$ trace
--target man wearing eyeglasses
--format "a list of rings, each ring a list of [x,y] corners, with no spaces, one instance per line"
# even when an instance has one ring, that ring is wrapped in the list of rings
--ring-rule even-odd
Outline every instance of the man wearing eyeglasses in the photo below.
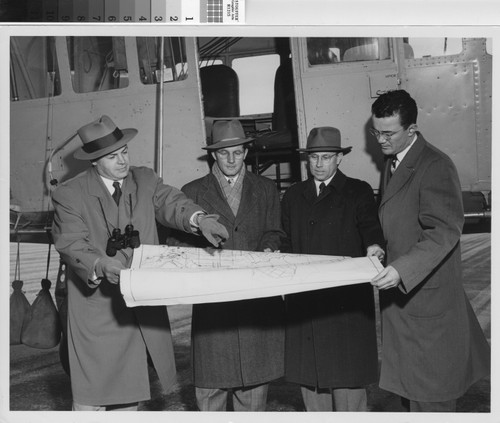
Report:
[[[306,411],[367,411],[367,396],[365,386],[378,380],[378,367],[373,286],[367,283],[290,295],[286,296],[286,328],[285,367],[287,380],[300,385]],[[377,215],[377,209],[372,189],[366,182],[348,177],[338,169],[343,157],[351,151],[351,147],[341,148],[341,131],[332,127],[313,128],[308,136],[306,148],[298,150],[307,153],[310,178],[289,188],[285,194],[282,203],[282,222],[286,237],[281,246],[283,252],[359,257],[367,255],[384,259],[383,238]]]
[[[284,352],[283,301],[281,297],[272,297],[252,300],[194,305],[192,319],[192,368],[198,408],[202,411],[226,411],[228,395],[232,396],[234,411],[265,411],[269,382],[284,375]],[[205,148],[214,160],[211,173],[186,185],[182,189],[189,198],[194,199],[207,211],[217,215],[230,234],[222,249],[272,252],[279,250],[281,232],[279,195],[275,183],[269,179],[246,171],[244,160],[248,151],[246,147],[253,138],[247,138],[239,120],[216,121],[213,126],[211,143]],[[205,247],[210,245],[193,237],[181,238],[182,234],[176,234],[177,241],[185,245]]]
[[[383,178],[383,192],[379,212],[380,219],[387,244],[387,266],[371,283],[379,290],[382,320],[382,347],[380,387],[401,396],[410,412],[452,412],[456,410],[456,400],[476,381],[489,374],[490,349],[462,286],[460,240],[464,217],[460,183],[456,169],[449,157],[426,141],[417,129],[417,104],[405,90],[395,90],[381,95],[372,105],[372,133],[377,139],[383,153],[388,157]]]

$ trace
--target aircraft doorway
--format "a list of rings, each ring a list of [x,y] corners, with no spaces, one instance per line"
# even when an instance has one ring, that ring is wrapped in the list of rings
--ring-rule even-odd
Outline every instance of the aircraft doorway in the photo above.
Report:
[[[207,139],[211,137],[211,130],[214,120],[222,119],[237,118],[241,121],[247,135],[256,138],[250,149],[247,161],[248,167],[255,173],[261,174],[275,180],[279,190],[283,191],[293,182],[300,180],[300,170],[299,157],[296,151],[298,146],[294,83],[290,54],[289,38],[198,38],[200,75]]]

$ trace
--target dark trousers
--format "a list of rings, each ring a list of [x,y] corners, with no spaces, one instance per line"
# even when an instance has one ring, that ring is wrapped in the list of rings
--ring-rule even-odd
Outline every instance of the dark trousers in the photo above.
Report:
[[[403,404],[408,411],[413,412],[456,412],[456,406],[457,402],[456,399],[454,400],[435,402],[429,402],[415,401],[406,399],[402,399]]]

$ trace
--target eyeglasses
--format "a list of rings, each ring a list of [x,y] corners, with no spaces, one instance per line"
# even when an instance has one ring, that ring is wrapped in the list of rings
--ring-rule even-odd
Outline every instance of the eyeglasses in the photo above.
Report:
[[[390,141],[393,136],[402,131],[406,129],[405,128],[401,128],[400,130],[392,132],[386,131],[379,131],[373,128],[369,129],[370,134],[377,138],[377,139],[381,137],[386,141]]]
[[[321,155],[315,154],[309,154],[308,156],[309,160],[316,163],[321,159],[323,163],[328,164],[329,164],[338,153],[334,153],[332,154],[325,154]]]

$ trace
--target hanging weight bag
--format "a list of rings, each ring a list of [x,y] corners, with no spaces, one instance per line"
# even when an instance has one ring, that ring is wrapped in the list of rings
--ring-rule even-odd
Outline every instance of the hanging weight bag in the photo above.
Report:
[[[23,326],[21,340],[23,344],[35,348],[45,349],[52,348],[58,345],[61,337],[61,327],[59,315],[50,292],[51,282],[48,278],[48,274],[50,262],[50,257],[51,243],[49,243],[49,248],[47,264],[46,278],[41,281],[42,288],[31,306],[29,311],[27,320]]]
[[[13,291],[10,297],[10,345],[16,345],[21,344],[21,335],[24,322],[29,312],[30,305],[22,290],[23,282],[20,278],[20,244],[18,238],[17,245],[17,252],[14,280],[12,284]]]

